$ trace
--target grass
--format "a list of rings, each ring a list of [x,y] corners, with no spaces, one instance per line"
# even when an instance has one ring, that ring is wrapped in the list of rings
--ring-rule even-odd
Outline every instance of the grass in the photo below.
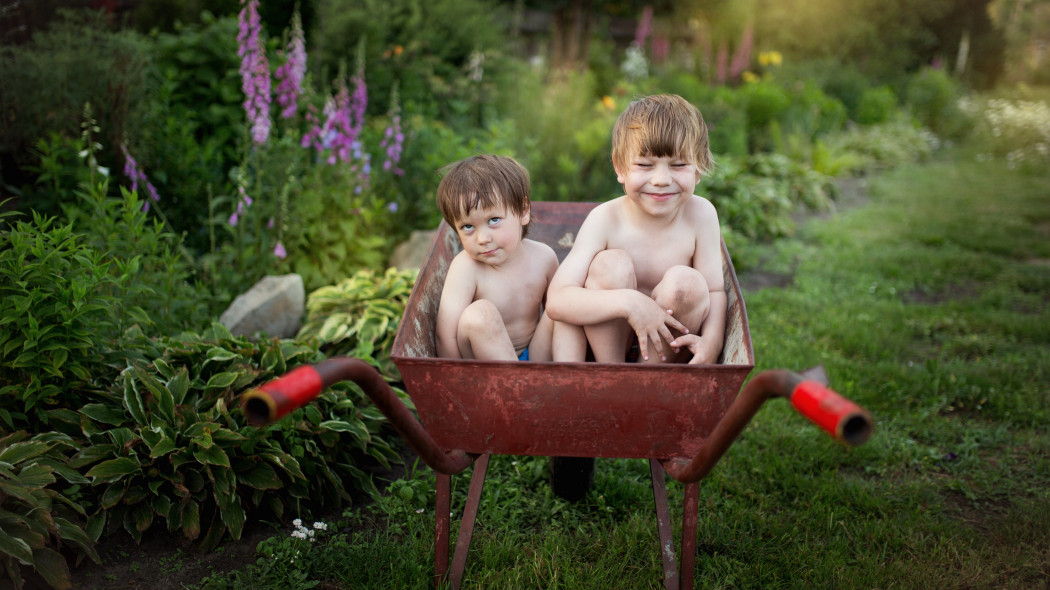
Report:
[[[869,204],[807,226],[795,240],[771,246],[770,259],[789,258],[797,268],[794,286],[745,294],[759,369],[824,364],[837,390],[868,408],[876,419],[875,434],[866,445],[852,449],[836,444],[780,401],[764,407],[701,486],[696,588],[1036,588],[1050,585],[1050,218],[1050,176],[1024,175],[994,163],[976,163],[968,152],[954,151],[933,162],[901,168],[871,180]],[[493,457],[464,579],[463,588],[662,588],[655,519],[647,464],[639,460],[599,460],[594,490],[579,504],[568,504],[549,493],[544,457]],[[325,588],[428,588],[433,570],[433,475],[418,469],[367,511],[349,514],[341,530],[308,547],[291,575],[265,554],[255,567],[204,581],[204,588],[285,588],[322,581]],[[668,482],[673,520],[681,514],[681,485]],[[461,506],[469,479],[455,475],[454,510]]]

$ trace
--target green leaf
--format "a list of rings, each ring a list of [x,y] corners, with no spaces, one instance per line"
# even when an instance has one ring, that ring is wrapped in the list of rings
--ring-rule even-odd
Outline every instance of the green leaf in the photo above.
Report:
[[[157,358],[153,362],[154,366],[156,367],[157,371],[160,375],[166,379],[171,379],[175,373],[175,370],[167,362],[162,359]]]
[[[0,553],[12,556],[24,565],[33,565],[33,553],[30,547],[25,541],[13,537],[7,534],[2,534],[0,537]]]
[[[45,547],[40,549],[34,549],[32,557],[35,569],[53,589],[67,589],[72,587],[68,565],[64,557],[59,553],[53,549]]]
[[[183,404],[190,385],[190,381],[187,369],[183,367],[167,382],[167,387],[171,394],[176,405]]]
[[[177,446],[174,440],[166,436],[162,435],[157,441],[155,445],[150,445],[150,457],[155,458],[163,456],[175,450]]]
[[[87,404],[80,409],[80,413],[95,421],[105,424],[114,426],[118,426],[127,421],[128,416],[123,407],[117,407],[100,403]]]
[[[102,563],[94,547],[94,542],[83,528],[61,517],[55,517],[54,521],[58,530],[61,538],[76,545],[97,564]]]
[[[137,389],[134,374],[134,368],[132,368],[133,373],[125,375],[123,403],[125,407],[137,423],[141,425],[147,424],[144,409],[144,405],[141,397]]]
[[[49,466],[40,464],[34,464],[23,469],[19,474],[19,479],[23,485],[33,488],[43,488],[50,484],[54,483],[56,480],[53,473],[53,469]]]
[[[226,525],[230,532],[232,537],[236,540],[240,538],[246,519],[245,511],[239,501],[235,501],[224,508],[221,512],[221,516],[222,520]]]
[[[124,495],[126,484],[125,482],[115,482],[107,486],[101,497],[100,503],[103,508],[109,509],[115,506],[120,502]]]
[[[97,542],[104,531],[107,518],[107,514],[105,510],[98,510],[95,514],[91,515],[88,519],[85,531],[87,534],[93,541]]]
[[[105,461],[95,466],[86,473],[86,476],[105,481],[128,475],[136,474],[141,472],[141,468],[138,462],[128,457],[121,457]]]
[[[208,448],[198,448],[193,451],[194,457],[201,463],[226,467],[230,467],[229,457],[218,447],[214,445]]]
[[[209,361],[227,361],[239,358],[239,355],[235,353],[220,347],[212,347],[207,351],[206,356]]]
[[[51,445],[38,441],[26,441],[12,444],[0,452],[0,461],[14,465],[42,454],[46,452],[50,449]]]
[[[366,442],[370,440],[370,436],[367,429],[364,424],[357,420],[350,422],[342,420],[328,420],[321,423],[319,426],[326,429],[338,432],[344,432],[352,434],[361,442]]]
[[[228,387],[236,381],[238,377],[238,373],[234,372],[224,372],[213,375],[208,381],[206,387],[209,389],[223,389]]]
[[[193,541],[199,537],[201,530],[199,504],[194,500],[190,500],[182,505],[181,522],[181,527],[186,538]]]
[[[269,489],[280,489],[282,486],[282,482],[276,471],[271,465],[264,463],[258,463],[248,471],[236,474],[238,481],[252,488],[260,490]]]

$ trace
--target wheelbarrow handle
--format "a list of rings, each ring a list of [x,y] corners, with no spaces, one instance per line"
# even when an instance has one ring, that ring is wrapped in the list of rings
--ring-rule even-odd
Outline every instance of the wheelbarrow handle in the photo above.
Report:
[[[872,430],[872,417],[865,409],[828,388],[823,368],[816,367],[802,374],[784,370],[768,370],[755,375],[747,384],[708,437],[698,453],[692,458],[674,458],[662,462],[670,476],[683,483],[695,482],[706,476],[764,403],[772,397],[787,398],[797,410],[841,442],[851,446],[861,445],[870,437]]]
[[[340,381],[354,381],[388,419],[397,432],[401,435],[423,461],[439,473],[453,474],[462,471],[472,464],[474,458],[460,450],[443,451],[417,419],[376,370],[362,360],[346,357],[334,357],[313,365],[301,366],[272,381],[244,393],[241,400],[242,411],[249,424],[259,426],[274,422],[313,399],[329,386]]]

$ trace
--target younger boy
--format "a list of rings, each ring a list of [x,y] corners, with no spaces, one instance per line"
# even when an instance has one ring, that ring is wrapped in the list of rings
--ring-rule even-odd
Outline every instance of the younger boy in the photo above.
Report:
[[[493,155],[479,155],[448,165],[437,190],[438,204],[447,223],[457,231],[463,250],[454,257],[448,269],[439,306],[436,331],[438,356],[447,358],[551,361],[552,320],[543,313],[543,302],[548,285],[558,266],[557,256],[548,245],[525,238],[530,220],[530,182],[528,172],[512,158]]]
[[[719,221],[714,207],[707,199],[693,194],[698,179],[713,166],[706,125],[698,109],[677,95],[648,96],[630,103],[613,127],[612,163],[626,194],[594,208],[580,228],[571,251],[563,261],[549,287],[547,313],[558,325],[556,361],[583,361],[588,343],[597,362],[623,362],[635,336],[643,361],[664,362],[716,363],[722,350],[727,300],[723,280]]]

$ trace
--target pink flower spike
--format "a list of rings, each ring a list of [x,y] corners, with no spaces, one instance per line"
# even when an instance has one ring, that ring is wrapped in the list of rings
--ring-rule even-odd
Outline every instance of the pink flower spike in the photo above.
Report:
[[[287,255],[285,248],[281,242],[278,242],[274,249],[274,255],[281,259],[285,259]]]

